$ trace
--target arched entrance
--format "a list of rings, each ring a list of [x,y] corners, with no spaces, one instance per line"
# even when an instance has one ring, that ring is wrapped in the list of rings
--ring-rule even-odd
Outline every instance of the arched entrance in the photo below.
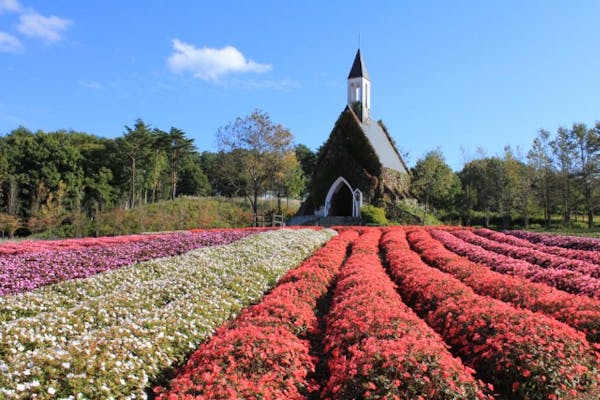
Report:
[[[332,196],[330,208],[329,212],[329,216],[352,216],[353,200],[352,191],[348,186],[344,185],[339,185],[336,192]]]
[[[331,186],[327,194],[325,204],[324,216],[350,216],[356,218],[360,217],[360,208],[362,205],[362,192],[358,189],[353,190],[347,180],[339,176]]]

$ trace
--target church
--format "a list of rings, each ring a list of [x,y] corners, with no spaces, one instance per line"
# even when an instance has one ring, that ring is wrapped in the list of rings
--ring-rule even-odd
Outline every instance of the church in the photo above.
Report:
[[[312,188],[309,201],[313,207],[305,209],[318,217],[342,216],[359,218],[361,206],[366,203],[381,206],[386,203],[392,203],[407,196],[410,182],[409,171],[388,131],[381,120],[374,120],[371,115],[371,81],[359,48],[347,79],[347,104],[337,120],[327,140],[319,152],[312,181]]]

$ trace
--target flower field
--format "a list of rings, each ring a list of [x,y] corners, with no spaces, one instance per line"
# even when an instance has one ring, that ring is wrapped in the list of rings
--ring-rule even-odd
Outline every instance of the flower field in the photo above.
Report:
[[[78,278],[84,278],[108,270],[155,258],[173,256],[198,248],[218,244],[226,244],[251,234],[252,230],[231,230],[229,231],[207,231],[195,233],[188,232],[168,234],[123,236],[112,238],[88,239],[41,242],[27,242],[0,246],[0,281],[0,295],[19,293],[52,283]]]
[[[521,233],[451,228],[396,227],[384,228],[343,227],[334,230],[217,231],[145,235],[123,238],[12,246],[0,258],[17,262],[0,264],[0,273],[8,277],[0,301],[0,398],[77,399],[319,399],[600,399],[600,288],[597,274],[600,256],[592,240],[556,239],[545,243]],[[18,284],[23,277],[42,276],[44,270],[53,278],[28,286]]]
[[[197,249],[179,256],[157,259],[119,268],[81,280],[70,280],[17,295],[0,297],[0,308],[4,316],[0,326],[0,397],[11,398],[143,398],[145,388],[165,370],[182,361],[184,357],[232,315],[256,300],[286,272],[297,265],[332,236],[332,231],[282,230],[254,235],[227,245]]]

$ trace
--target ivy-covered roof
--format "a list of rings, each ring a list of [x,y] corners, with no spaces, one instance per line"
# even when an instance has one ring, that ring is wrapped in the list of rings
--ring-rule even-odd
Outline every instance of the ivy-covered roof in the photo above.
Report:
[[[348,79],[360,77],[366,78],[366,79],[370,80],[370,78],[365,65],[362,59],[360,49],[358,49],[351,70],[349,74]]]

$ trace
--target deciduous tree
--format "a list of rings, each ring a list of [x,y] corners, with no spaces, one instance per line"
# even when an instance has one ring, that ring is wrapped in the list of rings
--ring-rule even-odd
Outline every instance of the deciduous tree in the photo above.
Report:
[[[217,136],[219,146],[222,151],[231,153],[236,150],[241,168],[241,182],[244,186],[242,190],[248,199],[256,217],[258,210],[257,205],[259,195],[265,192],[275,175],[281,167],[282,161],[286,153],[291,151],[292,135],[288,130],[281,125],[273,123],[268,114],[263,111],[257,110],[245,117],[239,117],[225,126],[219,129]]]

